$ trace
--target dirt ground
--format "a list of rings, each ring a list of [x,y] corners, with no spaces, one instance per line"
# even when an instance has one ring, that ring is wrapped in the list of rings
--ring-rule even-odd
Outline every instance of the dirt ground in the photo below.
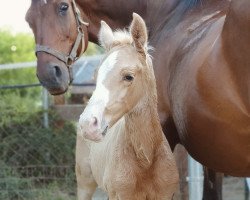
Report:
[[[97,189],[95,193],[93,198],[91,199],[96,200],[108,200],[108,198],[104,192],[99,189]]]
[[[223,200],[250,200],[250,197],[247,198],[249,199],[245,199],[245,183],[243,178],[229,177],[225,177],[223,181]]]

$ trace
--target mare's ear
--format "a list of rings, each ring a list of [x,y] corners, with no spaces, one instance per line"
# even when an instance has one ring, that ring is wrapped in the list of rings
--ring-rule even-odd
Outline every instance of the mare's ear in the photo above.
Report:
[[[102,21],[101,22],[101,27],[99,33],[99,41],[101,45],[102,46],[106,49],[104,50],[109,50],[112,45],[114,41],[114,37],[113,32],[106,22]]]
[[[134,13],[133,14],[133,18],[132,23],[130,27],[130,34],[131,34],[136,48],[138,52],[146,54],[145,53],[145,47],[147,46],[148,38],[146,25],[144,21],[138,14]]]

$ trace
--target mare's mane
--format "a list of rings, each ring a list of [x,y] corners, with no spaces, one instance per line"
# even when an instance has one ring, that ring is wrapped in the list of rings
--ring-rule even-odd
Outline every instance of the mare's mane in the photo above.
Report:
[[[178,0],[176,3],[176,4],[168,16],[168,22],[164,25],[166,26],[167,24],[168,28],[177,25],[183,18],[183,17],[187,12],[196,7],[201,6],[206,3],[210,2],[212,0]]]
[[[206,2],[211,1],[209,0],[179,0],[179,2],[183,2],[185,6],[185,7],[184,11],[185,10],[189,9],[196,5],[201,5]],[[34,1],[40,1],[46,4],[48,0],[31,0]],[[138,0],[138,3],[141,4],[141,0]],[[149,1],[151,0],[147,0]]]

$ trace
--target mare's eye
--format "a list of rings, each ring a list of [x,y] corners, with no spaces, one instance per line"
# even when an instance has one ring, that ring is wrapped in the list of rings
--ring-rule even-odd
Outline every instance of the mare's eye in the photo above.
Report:
[[[134,77],[131,75],[128,74],[124,76],[123,79],[124,81],[128,81],[129,82],[133,81]]]
[[[59,7],[59,11],[61,14],[65,14],[69,7],[69,5],[67,3],[63,2],[61,3],[60,3]]]

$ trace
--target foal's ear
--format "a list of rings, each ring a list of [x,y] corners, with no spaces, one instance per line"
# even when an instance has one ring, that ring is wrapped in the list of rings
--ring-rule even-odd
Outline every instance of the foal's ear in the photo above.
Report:
[[[114,37],[113,32],[106,22],[102,21],[101,22],[101,27],[99,33],[99,41],[101,45],[102,46],[106,49],[104,50],[109,50],[112,45],[114,41]]]
[[[138,52],[144,53],[145,55],[145,48],[147,44],[148,40],[147,30],[146,25],[144,21],[138,14],[134,13],[133,14],[133,18],[132,23],[130,27],[130,32],[132,36],[135,46]]]

